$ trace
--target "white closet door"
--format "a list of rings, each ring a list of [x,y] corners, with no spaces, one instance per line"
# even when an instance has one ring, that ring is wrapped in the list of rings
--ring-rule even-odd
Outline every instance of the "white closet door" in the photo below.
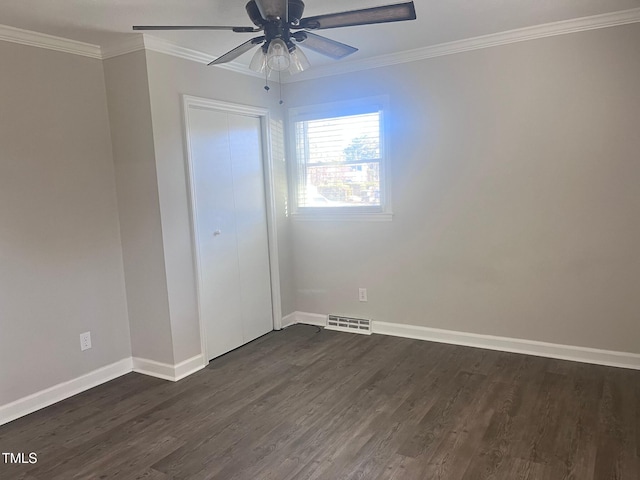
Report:
[[[194,227],[198,257],[200,312],[206,335],[207,354],[210,360],[273,330],[272,311],[262,153],[260,119],[208,109],[190,108],[189,113],[189,135],[193,194],[195,202]]]
[[[266,214],[260,118],[228,114],[230,149],[232,164],[235,203],[237,243],[242,313],[245,343],[250,341],[272,330],[273,324],[270,281],[270,274]]]

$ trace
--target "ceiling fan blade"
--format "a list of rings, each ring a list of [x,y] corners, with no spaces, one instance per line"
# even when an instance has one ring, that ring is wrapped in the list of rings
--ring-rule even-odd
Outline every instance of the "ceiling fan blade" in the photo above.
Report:
[[[372,24],[411,20],[417,19],[413,1],[409,2],[377,7],[316,16],[304,18],[300,21],[299,28],[314,29],[323,29]]]
[[[305,34],[300,36],[299,37],[298,32],[293,36],[301,45],[314,51],[337,60],[345,57],[358,51],[358,49],[343,43],[318,35],[308,32],[300,32]]]
[[[265,39],[264,35],[247,41],[236,47],[208,64],[209,65],[216,65],[229,62],[233,60],[246,52],[250,50],[255,46],[262,43]]]
[[[265,20],[270,20],[278,18],[286,20],[288,19],[288,0],[254,0],[258,8],[260,13]]]
[[[172,30],[228,30],[239,33],[253,33],[261,30],[251,27],[225,26],[132,26],[133,30],[151,31]]]

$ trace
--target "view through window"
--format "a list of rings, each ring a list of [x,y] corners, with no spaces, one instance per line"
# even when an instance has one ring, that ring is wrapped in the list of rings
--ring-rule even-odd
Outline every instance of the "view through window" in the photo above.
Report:
[[[297,184],[298,207],[381,207],[381,110],[373,112],[296,121],[294,126],[295,130],[296,156],[298,161]]]

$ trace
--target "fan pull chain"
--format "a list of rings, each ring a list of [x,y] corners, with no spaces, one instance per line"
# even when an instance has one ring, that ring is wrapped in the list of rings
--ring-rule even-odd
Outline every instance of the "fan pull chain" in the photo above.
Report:
[[[269,68],[267,67],[265,67],[265,84],[264,88],[267,93],[270,89],[270,87],[268,85]]]
[[[281,75],[281,71],[278,71],[279,89],[279,104],[281,105],[284,103],[282,99],[282,88]]]

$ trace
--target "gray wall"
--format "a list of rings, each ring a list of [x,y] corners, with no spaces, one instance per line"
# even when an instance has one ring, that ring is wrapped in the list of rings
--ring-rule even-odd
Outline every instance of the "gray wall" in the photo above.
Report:
[[[113,148],[122,243],[133,356],[170,364],[174,363],[172,335],[167,294],[167,280],[165,269],[154,147],[145,51],[139,51],[105,60],[104,65]]]
[[[146,52],[159,194],[162,234],[175,362],[178,363],[200,353],[200,335],[198,323],[193,256],[190,233],[184,138],[182,95],[185,94],[247,105],[271,108],[275,133],[282,130],[282,121],[276,95],[273,91],[268,95],[263,89],[263,83],[260,79],[155,52]],[[286,173],[283,152],[277,149],[274,160],[277,183],[277,202],[280,248],[280,272],[284,314],[292,312],[294,308],[288,222],[284,215],[286,196]]]
[[[102,61],[0,41],[0,62],[3,66],[0,78],[0,240],[0,404],[4,404],[130,356],[130,345],[111,146]],[[93,349],[80,352],[79,333],[91,331]]]
[[[180,94],[187,94],[272,109],[283,314],[299,311],[361,315],[377,320],[625,351],[639,352],[640,219],[640,134],[640,25],[631,25],[527,42],[284,86],[287,107],[385,94],[391,98],[390,165],[395,218],[392,222],[291,222],[286,215],[287,195],[282,133],[284,120],[274,92],[264,93],[261,80],[152,52],[136,52],[104,62],[0,41],[0,60],[6,67],[0,79],[0,171],[0,404],[10,402],[132,355],[174,364],[200,353],[189,225]],[[92,332],[93,349],[80,353],[79,333]],[[369,288],[369,303],[357,302],[357,287]]]
[[[390,168],[395,219],[389,223],[293,222],[294,265],[298,311],[360,315],[376,320],[640,353],[640,248],[640,161],[640,25],[636,24],[526,42],[287,85],[285,98],[289,107],[384,94],[391,96]],[[357,302],[357,287],[368,287],[369,303]]]

